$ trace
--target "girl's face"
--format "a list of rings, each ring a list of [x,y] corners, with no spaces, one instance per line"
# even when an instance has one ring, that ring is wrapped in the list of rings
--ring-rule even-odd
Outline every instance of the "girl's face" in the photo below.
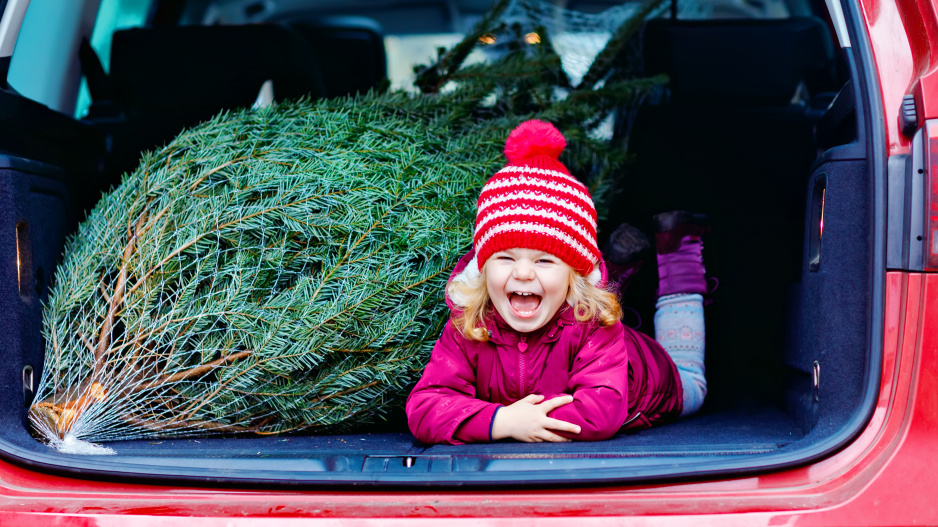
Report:
[[[516,331],[524,333],[536,330],[546,325],[565,301],[569,290],[571,268],[560,259],[548,253],[538,250],[517,248],[498,252],[492,255],[486,263],[486,285],[489,297],[494,307],[504,320]]]

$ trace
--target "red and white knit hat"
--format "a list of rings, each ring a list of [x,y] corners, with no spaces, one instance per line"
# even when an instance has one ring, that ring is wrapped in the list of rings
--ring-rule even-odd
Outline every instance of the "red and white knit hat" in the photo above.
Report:
[[[595,285],[600,279],[599,261],[601,257],[596,238],[596,211],[586,186],[573,177],[558,158],[567,143],[561,133],[550,123],[530,119],[513,130],[506,141],[505,154],[509,163],[487,181],[478,200],[474,239],[474,250],[479,271],[491,255],[499,251],[514,248],[525,248],[545,251],[559,258]]]

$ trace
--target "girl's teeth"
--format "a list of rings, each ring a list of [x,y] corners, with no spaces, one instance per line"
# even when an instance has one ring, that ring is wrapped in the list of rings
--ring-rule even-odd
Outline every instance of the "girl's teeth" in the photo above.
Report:
[[[534,315],[537,311],[540,304],[540,296],[532,292],[525,292],[515,291],[508,294],[509,303],[517,315],[524,317],[529,317]]]

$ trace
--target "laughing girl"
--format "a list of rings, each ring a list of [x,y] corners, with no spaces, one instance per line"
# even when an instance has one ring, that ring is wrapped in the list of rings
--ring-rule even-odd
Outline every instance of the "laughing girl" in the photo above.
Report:
[[[622,429],[639,430],[697,412],[705,397],[703,296],[707,289],[699,239],[706,229],[703,216],[677,211],[655,216],[659,285],[654,340],[621,324],[622,312],[615,295],[606,289],[605,267],[596,240],[596,211],[586,188],[557,160],[566,143],[559,131],[547,122],[527,121],[513,131],[506,142],[507,165],[486,182],[478,201],[473,249],[460,260],[447,285],[446,298],[452,314],[419,381],[408,398],[406,409],[410,429],[420,442],[454,444],[512,439],[528,442],[608,439]]]

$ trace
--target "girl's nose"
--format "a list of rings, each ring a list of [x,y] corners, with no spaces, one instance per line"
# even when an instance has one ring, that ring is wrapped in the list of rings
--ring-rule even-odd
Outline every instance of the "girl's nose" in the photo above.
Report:
[[[513,267],[513,272],[512,274],[514,278],[522,280],[529,280],[534,278],[534,268],[533,263],[523,259],[516,261]]]

